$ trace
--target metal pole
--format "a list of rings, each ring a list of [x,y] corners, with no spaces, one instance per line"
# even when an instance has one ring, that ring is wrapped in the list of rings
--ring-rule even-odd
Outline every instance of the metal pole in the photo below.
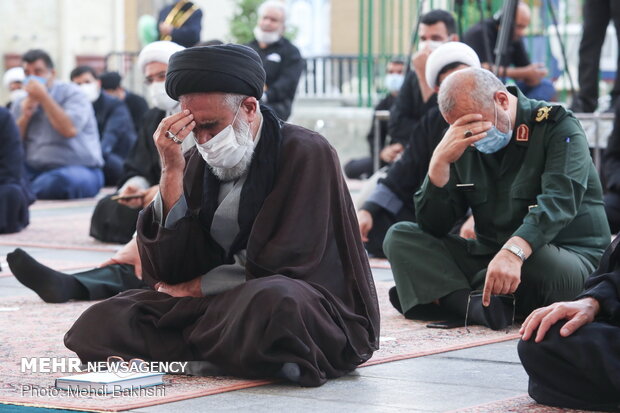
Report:
[[[363,104],[362,92],[363,60],[364,36],[364,0],[359,0],[359,18],[360,16],[359,25],[359,48],[357,69],[358,75],[358,107],[361,107]]]
[[[368,0],[368,47],[367,74],[367,106],[370,107],[372,106],[372,86],[374,78],[373,61],[373,57],[372,38],[374,33],[373,22],[373,0]]]
[[[381,122],[378,116],[374,116],[374,124],[373,147],[373,173],[379,169],[380,165],[380,142],[381,126]]]

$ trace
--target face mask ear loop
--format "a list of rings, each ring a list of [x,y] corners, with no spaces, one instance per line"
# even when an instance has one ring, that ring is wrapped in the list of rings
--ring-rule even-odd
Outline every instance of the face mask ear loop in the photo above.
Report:
[[[242,103],[237,109],[236,113],[235,114],[231,123],[231,125],[234,129],[234,124],[236,120],[236,118],[242,105]]]

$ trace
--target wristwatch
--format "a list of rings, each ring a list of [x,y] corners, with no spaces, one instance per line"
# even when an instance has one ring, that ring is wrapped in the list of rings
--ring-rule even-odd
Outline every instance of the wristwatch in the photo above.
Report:
[[[525,261],[526,257],[524,252],[521,248],[514,244],[506,244],[501,248],[507,250],[511,252],[517,256],[523,261]]]

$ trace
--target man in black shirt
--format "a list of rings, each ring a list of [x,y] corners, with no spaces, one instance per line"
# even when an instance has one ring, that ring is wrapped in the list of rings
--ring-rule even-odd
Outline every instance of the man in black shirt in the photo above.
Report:
[[[410,140],[401,157],[390,168],[385,178],[381,179],[358,213],[359,228],[367,251],[374,256],[383,257],[383,241],[390,226],[399,221],[415,221],[415,210],[413,202],[413,195],[420,187],[427,173],[432,153],[449,126],[446,122],[436,106],[427,111],[417,124]],[[441,46],[430,56],[426,67],[425,76],[429,88],[437,91],[442,80],[454,71],[469,67],[480,67],[480,63],[475,52],[465,44],[458,42],[450,42]]]
[[[507,52],[501,60],[499,76],[513,78],[520,90],[528,97],[533,99],[549,101],[553,100],[556,93],[555,89],[550,80],[545,78],[547,70],[542,63],[531,63],[523,41],[523,37],[530,23],[531,13],[529,6],[523,2],[519,2],[515,19],[512,41],[508,46]],[[463,41],[475,50],[485,68],[492,69],[496,60],[494,50],[500,27],[500,17],[484,20],[471,27],[463,36]]]
[[[411,62],[413,70],[408,72],[395,103],[390,110],[390,116],[388,132],[393,142],[398,142],[406,146],[417,123],[427,110],[436,106],[436,97],[434,91],[428,87],[424,74],[427,59],[431,52],[445,42],[459,40],[456,31],[456,24],[452,15],[444,10],[437,9],[430,11],[420,18],[418,51],[412,57]]]
[[[149,109],[146,101],[143,97],[133,93],[131,91],[124,89],[121,85],[121,75],[117,72],[107,72],[100,75],[101,86],[104,91],[105,92],[119,99],[125,103],[128,108],[137,134],[139,132],[139,128],[142,123],[142,119],[147,110]]]
[[[253,49],[259,54],[265,71],[267,75],[265,89],[261,102],[271,107],[282,120],[286,120],[290,117],[292,104],[300,77],[304,67],[304,63],[299,51],[289,40],[283,37],[285,29],[286,13],[285,7],[282,2],[270,0],[258,7],[258,22],[254,30],[254,40],[247,45]]]
[[[389,93],[374,107],[374,112],[381,111],[390,110],[395,101],[404,79],[403,73],[405,69],[403,60],[393,60],[387,63],[385,85]],[[366,157],[349,161],[344,167],[345,174],[348,178],[357,179],[368,177],[373,174],[374,144],[375,127],[374,114],[370,130],[367,135],[367,139],[370,149],[370,157]],[[382,167],[392,163],[405,148],[400,142],[392,142],[386,146],[388,120],[382,120],[379,122],[380,130],[379,155]]]

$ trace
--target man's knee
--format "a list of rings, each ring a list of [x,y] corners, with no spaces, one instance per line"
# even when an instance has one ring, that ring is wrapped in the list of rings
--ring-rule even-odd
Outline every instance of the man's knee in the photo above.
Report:
[[[281,275],[272,275],[274,276],[265,277],[253,280],[247,283],[247,287],[252,290],[252,302],[256,303],[259,308],[264,303],[270,303],[279,311],[281,307],[294,306],[301,307],[309,305],[318,298],[318,294],[307,283]]]
[[[417,224],[412,222],[399,222],[390,227],[386,234],[383,245],[383,249],[387,257],[390,258],[390,255],[396,253],[396,254],[404,248],[410,247],[411,242],[419,238],[426,238],[432,236],[421,230]]]

